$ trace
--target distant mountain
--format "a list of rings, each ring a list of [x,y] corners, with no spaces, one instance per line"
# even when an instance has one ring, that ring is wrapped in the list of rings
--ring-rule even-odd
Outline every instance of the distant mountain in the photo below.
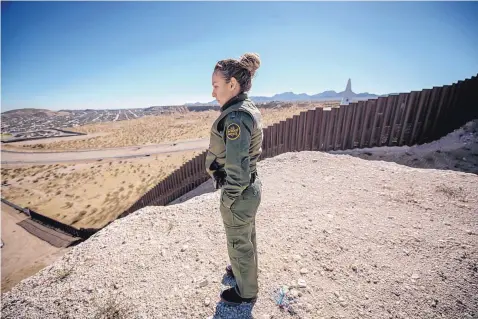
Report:
[[[46,109],[26,108],[22,108],[24,109],[17,109],[1,112],[2,116],[9,117],[48,117],[55,116],[68,115],[67,111],[53,111]]]
[[[332,90],[328,90],[318,94],[310,95],[305,93],[301,93],[297,94],[292,92],[287,92],[276,94],[270,97],[264,96],[251,96],[250,99],[257,103],[276,101],[292,102],[297,101],[318,101],[337,100],[341,100],[344,96],[346,91],[338,92]],[[366,92],[362,93],[356,93],[352,92],[347,95],[357,100],[363,100],[375,98],[379,97],[379,95],[374,94]],[[186,103],[187,106],[212,105],[217,105],[217,102],[215,100],[207,103]]]
[[[47,113],[52,111],[45,109],[27,108],[22,108],[24,109],[15,109],[2,112],[2,114],[13,114],[18,113],[27,114],[32,113],[43,112]]]
[[[304,93],[285,92],[274,95],[270,97],[266,96],[253,96],[249,97],[256,103],[277,102],[292,102],[315,101],[340,101],[343,99],[350,101],[373,99],[382,96],[392,95],[390,94],[379,95],[367,92],[359,93],[353,93],[351,85],[351,80],[349,79],[345,90],[340,92],[332,90],[323,91],[323,92],[311,95]],[[25,108],[23,109],[18,109],[2,112],[2,116],[39,116],[46,117],[68,115],[73,110],[68,110],[52,111],[44,109]],[[151,106],[145,109],[148,111],[152,111],[156,109],[166,110],[173,109],[184,106],[194,108],[194,110],[204,109],[205,110],[209,109],[213,106],[219,109],[219,106],[216,100],[205,103],[198,102],[190,103],[186,103],[182,105],[166,106]],[[119,109],[108,109],[108,111],[119,111]],[[86,109],[89,111],[96,111],[98,110]]]

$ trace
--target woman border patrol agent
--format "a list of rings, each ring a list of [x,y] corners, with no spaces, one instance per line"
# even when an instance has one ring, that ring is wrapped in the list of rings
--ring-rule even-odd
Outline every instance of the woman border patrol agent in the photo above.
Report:
[[[246,53],[239,60],[233,59],[225,59],[216,63],[212,77],[213,95],[221,107],[221,113],[214,123],[211,129],[210,142],[205,163],[207,172],[214,179],[216,188],[221,188],[220,203],[220,209],[226,234],[228,254],[231,264],[228,268],[236,280],[236,286],[221,292],[221,300],[228,304],[254,303],[257,299],[258,289],[258,268],[255,221],[255,216],[261,201],[262,185],[257,176],[256,164],[262,150],[263,131],[261,113],[245,93],[251,89],[252,79],[260,64],[259,55],[252,53]]]

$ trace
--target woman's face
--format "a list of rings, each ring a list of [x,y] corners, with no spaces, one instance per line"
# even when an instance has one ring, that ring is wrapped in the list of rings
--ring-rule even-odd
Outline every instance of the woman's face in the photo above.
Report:
[[[212,76],[212,84],[213,88],[212,95],[217,101],[221,107],[229,100],[236,95],[236,81],[233,77],[228,84],[225,79],[220,72],[214,72]]]

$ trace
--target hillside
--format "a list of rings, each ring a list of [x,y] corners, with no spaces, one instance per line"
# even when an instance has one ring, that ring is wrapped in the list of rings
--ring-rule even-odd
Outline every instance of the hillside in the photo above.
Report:
[[[478,205],[477,176],[469,173],[441,170],[412,168],[391,162],[365,160],[347,155],[335,155],[317,152],[285,153],[259,163],[258,170],[263,186],[263,200],[256,219],[259,250],[259,299],[252,312],[255,318],[292,318],[290,313],[281,311],[273,300],[276,290],[285,285],[292,289],[288,292],[295,298],[291,310],[301,318],[471,318],[478,313],[478,285],[477,276],[478,252],[476,247],[478,218],[475,210]],[[220,290],[232,282],[223,278],[227,257],[224,231],[218,207],[219,191],[212,192],[208,181],[195,191],[197,196],[182,203],[165,207],[147,207],[113,223],[67,253],[57,262],[22,282],[2,296],[2,318],[95,318],[112,318],[105,315],[118,311],[118,318],[250,318],[251,307],[229,308],[218,302]],[[299,278],[305,281],[306,288],[297,287]]]
[[[17,109],[6,111],[1,113],[2,115],[3,116],[8,118],[11,117],[42,117],[61,116],[68,115],[69,113],[65,111],[53,111],[46,109],[26,108],[22,108],[24,109]]]

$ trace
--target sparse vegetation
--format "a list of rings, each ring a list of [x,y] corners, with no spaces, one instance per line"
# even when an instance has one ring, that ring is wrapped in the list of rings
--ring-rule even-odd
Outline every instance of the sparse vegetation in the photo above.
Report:
[[[102,305],[96,302],[96,307],[97,309],[95,314],[94,319],[123,319],[132,318],[131,316],[134,312],[128,304],[124,301],[118,299],[118,294],[110,294],[106,300]]]
[[[201,112],[188,112],[179,117],[174,113],[157,116],[148,116],[127,121],[121,121],[102,123],[98,123],[75,127],[73,130],[84,133],[101,133],[106,135],[91,137],[85,136],[85,139],[69,140],[62,140],[41,144],[32,144],[23,145],[24,149],[46,150],[51,151],[86,149],[93,149],[156,144],[168,142],[173,143],[182,140],[208,138],[210,127],[220,112],[209,110]],[[323,103],[302,103],[296,104],[290,103],[272,102],[260,107],[263,117],[264,125],[267,126],[298,114],[302,111],[322,106],[330,106]],[[15,148],[15,145],[7,145],[7,148]]]
[[[65,206],[62,207],[66,209],[67,209],[72,207],[73,205],[74,204],[70,202],[66,202]]]
[[[21,206],[27,206],[34,210],[67,224],[77,227],[102,227],[130,206],[149,189],[154,186],[170,173],[182,164],[181,160],[183,157],[189,159],[200,153],[196,151],[186,151],[188,152],[174,154],[170,159],[166,160],[166,156],[162,155],[154,158],[141,158],[126,162],[122,161],[121,167],[117,167],[118,161],[110,165],[98,165],[94,163],[85,163],[71,171],[72,165],[51,166],[51,171],[45,172],[46,167],[38,165],[25,167],[21,169],[2,167],[2,176],[11,176],[16,174],[16,178],[8,178],[13,185],[2,187],[3,196]],[[147,173],[139,168],[149,164],[151,167]],[[31,175],[36,174],[36,184],[32,182]],[[46,173],[51,176],[49,180],[42,178]],[[18,183],[23,177],[28,182],[20,184]],[[122,169],[125,165],[131,166],[135,169]],[[153,174],[150,180],[145,176]],[[137,187],[137,192],[132,190]],[[91,172],[94,166],[95,171]],[[79,208],[83,209],[80,213]]]
[[[10,185],[2,188],[5,197],[21,206],[28,206],[41,213],[68,224],[75,223],[75,227],[101,227],[130,206],[141,196],[170,173],[201,152],[197,151],[186,151],[186,152],[157,155],[153,157],[114,161],[102,164],[96,163],[40,165],[10,168],[2,168],[2,176],[8,177]],[[86,140],[60,141],[42,144],[47,150],[67,150],[71,149],[115,147],[177,141],[183,139],[208,138],[211,124],[220,113],[216,111],[186,113],[177,119],[174,114],[155,117],[147,117],[129,121],[94,124],[76,128],[87,133],[101,132],[111,134]],[[300,106],[289,104],[271,104],[270,108],[261,109],[265,126],[292,116],[315,106],[311,105]],[[79,207],[86,207],[92,214],[76,212]]]
[[[458,188],[442,184],[436,187],[436,190],[446,195],[448,198],[453,199],[457,199],[462,201],[466,201],[466,195],[462,187],[458,187]]]
[[[63,280],[68,277],[68,276],[72,274],[73,270],[72,266],[71,268],[66,268],[57,270],[55,274],[57,280]]]

